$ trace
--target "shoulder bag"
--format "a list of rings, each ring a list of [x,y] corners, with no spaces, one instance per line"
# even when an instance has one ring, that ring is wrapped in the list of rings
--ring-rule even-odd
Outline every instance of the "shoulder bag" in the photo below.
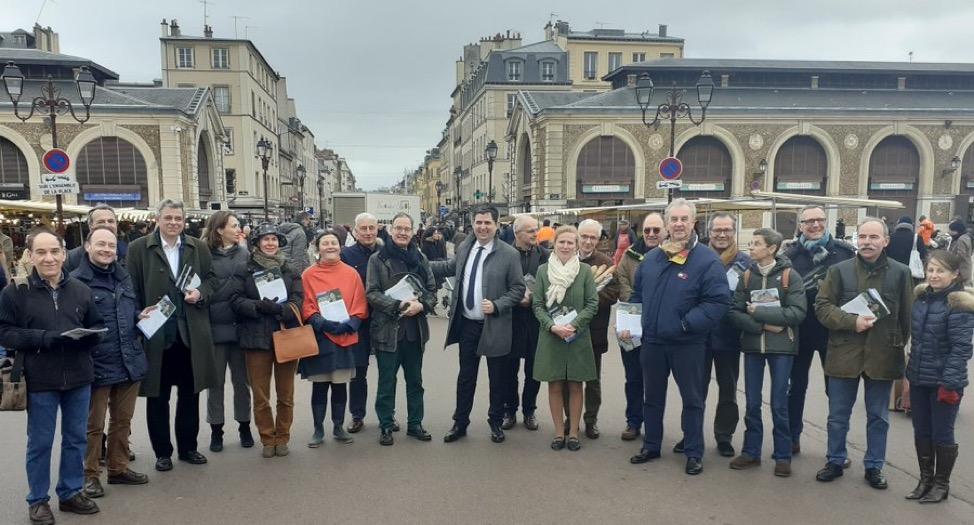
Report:
[[[915,234],[914,241],[911,249],[909,261],[909,266],[911,274],[914,278],[921,279],[925,277],[925,273],[923,265],[917,246],[918,238],[918,234]]]
[[[0,383],[2,383],[2,391],[0,391],[0,411],[22,411],[27,409],[27,386],[22,374],[24,362],[24,352],[17,352],[16,357],[12,359],[8,357],[0,359]]]
[[[281,329],[272,333],[275,356],[277,363],[284,363],[294,361],[299,359],[318,355],[319,351],[313,328],[303,323],[300,313],[294,304],[288,302],[287,307],[291,308],[300,326],[293,328],[286,328],[282,320],[280,324]]]

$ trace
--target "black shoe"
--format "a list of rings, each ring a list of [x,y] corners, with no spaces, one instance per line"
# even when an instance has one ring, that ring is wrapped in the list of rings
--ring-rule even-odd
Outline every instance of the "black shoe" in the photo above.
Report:
[[[458,441],[460,438],[465,437],[467,433],[465,428],[462,428],[456,425],[454,425],[448,432],[444,437],[444,443],[450,443]]]
[[[717,447],[719,454],[723,457],[735,457],[735,450],[733,446],[730,442],[718,442]]]
[[[127,469],[120,474],[114,475],[109,475],[107,480],[108,484],[139,485],[148,483],[149,479],[146,474],[138,473]]]
[[[842,476],[843,476],[843,469],[841,465],[837,465],[829,462],[816,474],[816,480],[823,482],[830,482]]]
[[[684,439],[682,439],[676,443],[672,449],[673,453],[681,454],[685,452],[684,447]]]
[[[380,431],[379,444],[383,446],[390,446],[394,444],[394,438],[391,429],[381,429]]]
[[[243,422],[239,422],[239,431],[238,429],[242,448],[249,448],[253,447],[255,443],[250,427],[250,421],[245,421]]]
[[[490,425],[491,435],[491,441],[495,443],[502,443],[505,439],[505,435],[503,429],[498,425]]]
[[[421,441],[431,441],[431,436],[420,424],[415,426],[409,426],[407,429],[407,435]]]
[[[364,427],[364,423],[362,419],[358,418],[354,418],[348,426],[347,431],[350,433],[357,433],[361,431]]]
[[[169,471],[173,469],[173,464],[170,457],[162,457],[157,459],[155,466],[155,469],[160,472],[164,472]]]
[[[211,440],[209,446],[209,450],[212,452],[221,452],[223,449],[223,434],[222,429],[218,432],[215,429],[211,436]],[[219,426],[222,427],[222,425]]]
[[[643,448],[635,455],[631,456],[630,463],[635,464],[642,464],[661,457],[660,451],[651,451],[647,449]]]
[[[688,458],[686,462],[685,470],[686,474],[691,475],[697,475],[703,472],[703,467],[700,459],[696,458]]]
[[[572,451],[576,451],[580,450],[581,446],[579,441],[577,437],[569,437],[567,440],[567,446],[568,450]]]
[[[399,422],[393,417],[392,426],[392,431],[395,432],[399,432],[401,429]]]
[[[93,499],[103,497],[105,493],[98,477],[86,477],[84,481],[83,488],[82,490],[85,496]]]
[[[539,425],[536,416],[533,414],[529,415],[524,415],[524,425],[529,431],[534,431],[538,430]]]
[[[85,515],[98,513],[99,509],[96,503],[79,491],[76,495],[67,500],[59,500],[59,510],[63,512],[68,512]]]
[[[207,458],[201,454],[197,451],[190,451],[178,455],[178,460],[186,462],[195,465],[207,464]]]
[[[585,432],[586,437],[590,439],[598,439],[600,436],[600,431],[598,427],[596,422],[594,421],[590,423],[586,423]]]
[[[47,501],[43,501],[30,506],[28,513],[30,522],[34,525],[54,525],[56,522],[48,502]]]
[[[130,449],[132,448],[130,446],[128,452],[128,457],[130,462],[134,462],[136,460],[136,456],[134,452]]]
[[[886,489],[888,485],[887,481],[881,470],[877,468],[867,468],[865,471],[864,477],[872,488],[882,490]]]
[[[516,424],[516,416],[504,416],[501,427],[504,430],[511,430]]]

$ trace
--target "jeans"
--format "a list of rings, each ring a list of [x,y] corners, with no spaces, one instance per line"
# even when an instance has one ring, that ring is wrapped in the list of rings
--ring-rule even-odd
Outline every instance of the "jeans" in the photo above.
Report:
[[[31,505],[49,500],[51,464],[54,436],[57,424],[57,412],[61,409],[61,454],[56,492],[59,500],[68,500],[82,489],[84,477],[84,456],[86,448],[86,435],[91,389],[90,384],[65,391],[27,392],[27,436],[26,469],[29,492],[26,502]]]
[[[791,374],[789,391],[788,395],[790,430],[791,438],[794,443],[799,443],[801,434],[803,430],[803,419],[806,394],[809,382],[809,373],[816,349],[812,348],[803,348],[799,344],[799,352],[794,357]],[[821,365],[824,366],[827,353],[825,347],[818,350]],[[825,389],[828,396],[829,388],[828,378],[825,378]]]
[[[788,389],[793,355],[746,353],[744,357],[745,394],[746,400],[744,444],[741,453],[752,458],[761,458],[761,449],[763,441],[762,398],[765,363],[767,363],[771,379],[771,389],[770,393],[774,448],[772,459],[791,461],[791,440],[788,416]]]
[[[407,428],[421,426],[424,415],[424,390],[422,378],[423,350],[422,344],[417,342],[399,341],[395,352],[379,351],[375,353],[378,371],[378,385],[376,394],[375,409],[381,429],[392,429],[394,420],[398,370],[402,368],[406,386]]]
[[[224,397],[227,367],[229,367],[233,389],[234,419],[238,422],[249,422],[251,418],[251,394],[245,359],[245,351],[231,344],[216,344],[215,349],[215,363],[217,374],[217,384],[207,390],[207,423],[214,425],[223,425],[225,421],[224,414]]]
[[[679,345],[643,345],[641,359],[645,390],[644,412],[645,430],[643,448],[652,452],[660,452],[663,433],[663,421],[669,375],[671,371],[683,401],[681,424],[684,438],[685,457],[701,459],[704,451],[703,428],[704,404],[701,381],[705,358],[704,344]]]
[[[864,460],[865,468],[882,469],[884,465],[888,430],[889,401],[893,380],[874,380],[863,376],[865,405],[867,417],[866,437],[867,449]],[[829,377],[829,413],[827,426],[828,440],[827,458],[830,463],[841,466],[847,457],[846,442],[852,408],[855,403],[859,387],[859,378],[852,379]]]
[[[954,428],[960,405],[949,405],[938,401],[938,387],[925,387],[910,385],[911,415],[915,438],[919,440],[928,440],[939,446],[948,446],[955,445]],[[961,395],[964,389],[960,389]]]
[[[718,388],[718,400],[715,412],[713,427],[715,440],[719,443],[723,442],[730,443],[736,431],[740,418],[739,407],[737,401],[737,386],[740,373],[740,364],[741,352],[735,350],[729,351],[724,350],[715,352],[707,348],[703,382],[703,398],[706,402],[711,381],[711,372],[714,371]]]
[[[619,349],[625,373],[625,387],[624,387],[626,402],[625,414],[627,425],[638,429],[643,425],[643,409],[644,397],[643,374],[641,363],[641,347],[637,347],[630,351]]]

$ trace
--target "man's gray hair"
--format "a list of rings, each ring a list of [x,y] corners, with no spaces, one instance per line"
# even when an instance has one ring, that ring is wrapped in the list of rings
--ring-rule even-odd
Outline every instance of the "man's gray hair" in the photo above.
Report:
[[[692,221],[696,219],[696,209],[695,205],[691,202],[684,198],[677,198],[667,205],[664,211],[664,217],[668,223],[670,217],[670,213],[673,208],[680,207],[686,207],[689,209]]]
[[[169,199],[164,199],[158,203],[156,207],[156,211],[157,215],[161,215],[163,209],[168,208],[174,209],[185,210],[184,204],[181,200]]]
[[[525,225],[526,221],[534,221],[535,226],[537,227],[538,223],[537,219],[529,215],[517,215],[513,223],[513,229],[515,233],[520,232]]]
[[[801,218],[806,211],[814,209],[818,209],[824,212],[825,212],[825,208],[821,205],[817,204],[811,204],[804,206],[799,212],[799,219],[802,219]]]
[[[96,211],[106,210],[111,212],[113,216],[117,221],[117,216],[115,212],[114,208],[104,203],[100,203],[90,209],[87,215],[87,223],[90,228],[93,224],[93,217]]]
[[[362,221],[370,220],[377,223],[377,220],[375,216],[366,212],[364,212],[357,215],[354,220],[354,226],[357,228]]]
[[[717,212],[711,216],[708,226],[708,231],[713,230],[714,226],[714,221],[718,219],[730,219],[732,222],[732,228],[736,233],[737,227],[737,223],[735,217],[729,213],[725,212]]]
[[[857,230],[867,223],[874,222],[878,223],[882,226],[883,230],[884,236],[889,237],[889,228],[886,222],[879,218],[867,216],[858,223]]]
[[[602,227],[601,223],[595,220],[591,219],[585,219],[579,223],[578,228],[579,231],[584,228],[592,226],[597,226],[599,231],[599,236],[601,236],[602,231]]]

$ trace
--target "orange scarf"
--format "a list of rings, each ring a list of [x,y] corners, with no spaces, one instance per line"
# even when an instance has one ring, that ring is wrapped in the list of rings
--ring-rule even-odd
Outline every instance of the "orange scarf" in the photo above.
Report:
[[[302,311],[302,317],[307,321],[314,314],[320,314],[316,295],[339,288],[349,316],[364,320],[368,317],[366,296],[360,276],[356,270],[342,262],[336,260],[335,264],[320,262],[308,268],[302,275],[302,282],[304,293],[304,301]],[[324,334],[338,346],[347,347],[357,344],[359,340],[358,332],[347,334],[337,335],[328,333]]]

